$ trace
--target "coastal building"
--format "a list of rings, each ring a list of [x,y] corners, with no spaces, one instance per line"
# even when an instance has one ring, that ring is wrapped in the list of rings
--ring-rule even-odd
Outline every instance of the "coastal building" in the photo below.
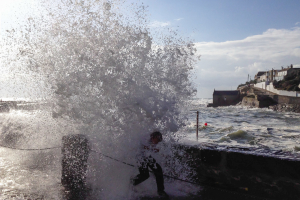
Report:
[[[294,68],[293,65],[288,66],[287,68],[283,68],[283,66],[281,70],[277,70],[277,74],[275,76],[274,80],[278,81],[283,80],[285,76],[291,74],[292,72],[300,70],[300,68]]]
[[[276,70],[272,69],[273,71],[272,76],[273,74],[272,81],[276,80],[276,77],[278,77],[278,74],[279,70]]]
[[[278,70],[274,70],[274,69],[267,71],[260,71],[255,75],[254,80],[256,80],[257,83],[263,82],[267,82],[266,83],[268,86],[269,82],[273,82],[274,80],[278,81],[283,80],[285,76],[292,73],[292,72],[300,70],[300,68],[294,68],[293,65],[291,65],[285,68],[283,66],[282,69]]]
[[[214,90],[213,97],[213,106],[224,106],[233,105],[237,104],[240,100],[240,91],[238,90],[224,90],[220,91]]]
[[[274,70],[274,69],[264,72],[265,73],[258,72],[256,76],[256,84],[254,84],[255,89],[256,88],[263,89],[265,90],[281,96],[296,97],[300,97],[300,93],[299,90],[300,86],[299,81],[299,76],[300,68],[295,68],[291,65],[284,68],[283,66],[282,68],[278,70]],[[278,82],[284,80],[286,77],[286,82]]]
[[[254,80],[258,81],[256,82],[262,82],[265,78],[266,80],[266,72],[264,71],[260,71],[255,75]]]

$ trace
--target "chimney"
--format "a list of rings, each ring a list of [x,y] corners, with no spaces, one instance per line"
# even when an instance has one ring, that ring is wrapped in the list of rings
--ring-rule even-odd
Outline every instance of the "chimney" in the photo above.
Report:
[[[271,73],[270,77],[271,75],[270,80],[271,81],[273,81],[274,71],[272,67]]]
[[[293,64],[292,65],[291,63],[290,68],[293,68]]]
[[[284,67],[282,65],[282,71]]]

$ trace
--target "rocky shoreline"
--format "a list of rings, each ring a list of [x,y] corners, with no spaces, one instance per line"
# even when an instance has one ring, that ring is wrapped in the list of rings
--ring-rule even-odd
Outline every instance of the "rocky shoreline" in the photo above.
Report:
[[[288,104],[284,103],[280,104],[275,104],[268,100],[268,102],[264,102],[260,101],[260,102],[253,98],[250,98],[244,97],[243,101],[239,102],[237,105],[245,106],[250,107],[266,108],[266,107],[275,111],[282,112],[291,112],[300,113],[300,104]],[[271,102],[273,104],[267,104]],[[264,106],[259,106],[262,105]]]
[[[300,113],[300,104],[295,104],[281,103],[277,103],[267,96],[263,96],[263,98],[260,96],[255,95],[251,95],[249,96],[245,96],[242,101],[235,105],[239,106],[238,105],[249,107],[266,108],[267,108],[271,109],[275,111],[282,112],[291,112]]]
[[[269,108],[275,111],[284,112],[291,112],[300,113],[300,105],[298,104],[276,104],[278,105],[269,106]]]

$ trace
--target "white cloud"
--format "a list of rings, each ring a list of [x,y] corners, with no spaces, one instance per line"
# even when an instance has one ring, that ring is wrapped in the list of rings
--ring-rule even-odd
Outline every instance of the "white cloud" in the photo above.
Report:
[[[179,21],[183,19],[184,18],[179,18],[174,20]]]
[[[169,22],[162,22],[158,21],[154,21],[150,23],[150,27],[162,27],[169,26],[172,24]]]
[[[300,27],[297,27],[291,30],[281,29],[270,29],[260,35],[250,36],[242,40],[219,42],[199,42],[194,44],[201,56],[201,60],[198,65],[196,71],[198,78],[197,80],[200,84],[198,91],[198,96],[203,97],[212,97],[213,89],[234,89],[241,83],[243,83],[247,80],[248,74],[253,78],[255,74],[259,71],[269,70],[273,68],[278,70],[282,66],[286,66],[292,64],[296,67],[300,65]],[[205,94],[201,93],[201,87],[207,91],[207,88],[210,88],[210,93]]]
[[[300,22],[296,22],[295,25],[297,25],[295,26],[300,25]]]

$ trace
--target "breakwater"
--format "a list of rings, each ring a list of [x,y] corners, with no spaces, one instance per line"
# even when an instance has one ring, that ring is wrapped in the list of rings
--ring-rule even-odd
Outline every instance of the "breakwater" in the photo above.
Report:
[[[0,104],[0,113],[3,112],[9,112],[10,110],[10,108],[16,108],[17,106],[17,102],[15,101],[2,101],[1,99]]]
[[[32,101],[0,101],[0,112],[8,112],[11,110],[9,109],[24,110],[33,110],[41,108],[42,106],[48,104],[44,102]]]

